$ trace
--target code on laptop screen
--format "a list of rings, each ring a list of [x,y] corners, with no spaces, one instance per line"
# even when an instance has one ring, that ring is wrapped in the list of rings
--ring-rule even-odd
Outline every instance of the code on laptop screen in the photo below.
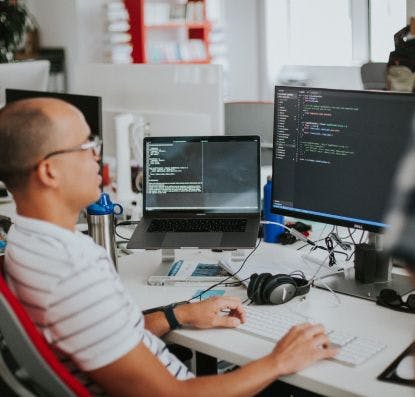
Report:
[[[169,141],[146,141],[145,146],[146,155],[145,166],[146,188],[145,205],[147,211],[162,210],[195,210],[219,212],[259,212],[259,137],[258,140],[204,141],[173,140]]]

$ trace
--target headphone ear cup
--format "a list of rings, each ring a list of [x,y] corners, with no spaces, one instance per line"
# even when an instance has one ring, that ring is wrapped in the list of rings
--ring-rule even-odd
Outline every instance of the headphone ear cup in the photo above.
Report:
[[[250,280],[247,289],[247,295],[249,299],[253,301],[254,299],[253,294],[254,294],[257,283],[258,275],[259,274],[255,273],[250,276]]]
[[[257,278],[254,285],[253,286],[252,293],[253,301],[257,304],[263,304],[265,303],[262,298],[263,294],[263,289],[264,285],[270,277],[272,277],[270,273],[261,273]]]
[[[274,275],[269,278],[266,283],[264,283],[262,290],[262,294],[261,298],[265,304],[269,304],[270,302],[269,300],[270,292],[279,285],[279,275]]]
[[[284,303],[288,301],[294,297],[296,293],[296,285],[292,277],[288,276],[284,274],[278,274],[280,275],[273,276],[264,287],[264,299],[267,304],[280,304]]]

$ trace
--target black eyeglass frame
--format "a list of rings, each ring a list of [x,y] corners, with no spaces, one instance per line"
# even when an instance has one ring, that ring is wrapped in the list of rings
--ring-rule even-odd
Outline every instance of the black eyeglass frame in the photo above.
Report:
[[[389,308],[398,311],[407,313],[411,313],[415,314],[415,294],[410,294],[404,302],[403,298],[394,290],[390,289],[382,289],[379,294],[376,301],[377,305]],[[388,294],[394,294],[395,302],[389,302],[383,295]]]

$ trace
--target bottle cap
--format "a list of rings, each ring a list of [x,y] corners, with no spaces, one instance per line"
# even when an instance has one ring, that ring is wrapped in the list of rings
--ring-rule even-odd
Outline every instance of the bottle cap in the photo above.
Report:
[[[108,194],[106,193],[102,193],[98,201],[94,203],[87,207],[87,213],[90,215],[103,215],[114,214],[119,215],[124,211],[121,205],[116,203],[112,203]]]

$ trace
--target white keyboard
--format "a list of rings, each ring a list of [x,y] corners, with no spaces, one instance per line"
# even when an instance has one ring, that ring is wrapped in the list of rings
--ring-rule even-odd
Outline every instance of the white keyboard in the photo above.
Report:
[[[285,308],[280,307],[276,310],[269,306],[244,306],[246,311],[247,321],[236,329],[242,332],[251,334],[270,341],[275,342],[282,338],[288,331],[294,325],[306,322],[316,323],[316,321],[301,315],[295,313]],[[341,331],[325,329],[332,344],[340,347],[340,351],[335,358],[335,360],[346,364],[356,366],[365,362],[377,353],[386,348],[385,344],[371,338],[361,337],[357,336]]]

